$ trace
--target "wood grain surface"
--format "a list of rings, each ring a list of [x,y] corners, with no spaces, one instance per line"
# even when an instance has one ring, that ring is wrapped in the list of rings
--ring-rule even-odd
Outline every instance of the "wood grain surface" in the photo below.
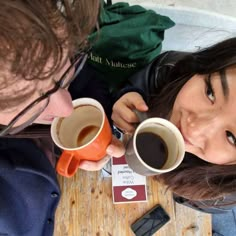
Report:
[[[111,178],[107,177],[102,177],[100,172],[87,172],[80,169],[75,176],[69,179],[60,176],[58,177],[62,192],[62,196],[56,214],[54,236],[133,236],[130,226],[133,222],[142,216],[146,212],[157,204],[162,205],[172,219],[155,234],[155,236],[208,236],[212,235],[211,230],[211,215],[203,213],[197,211],[181,205],[174,202],[170,191],[166,191],[166,188],[160,184],[152,177],[147,177],[148,195],[148,202],[143,203],[113,204],[112,200],[111,183]]]

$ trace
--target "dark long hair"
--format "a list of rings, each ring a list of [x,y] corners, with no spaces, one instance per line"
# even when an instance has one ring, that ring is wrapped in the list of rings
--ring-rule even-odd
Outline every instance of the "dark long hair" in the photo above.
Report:
[[[172,82],[167,84],[162,88],[160,93],[154,97],[150,99],[150,111],[151,116],[160,116],[168,119],[170,117],[172,108],[177,95],[184,84],[195,74],[210,74],[221,70],[227,67],[236,65],[236,38],[231,38],[203,50],[196,52],[187,54],[185,57],[178,61],[169,74],[167,80]],[[175,170],[157,177],[162,181],[175,193],[191,200],[196,200],[213,199],[226,194],[236,191],[236,165],[219,165],[208,163],[190,154],[186,153],[183,163]]]

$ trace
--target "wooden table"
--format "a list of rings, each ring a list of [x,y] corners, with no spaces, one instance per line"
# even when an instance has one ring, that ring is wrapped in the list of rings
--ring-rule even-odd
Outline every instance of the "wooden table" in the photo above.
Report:
[[[196,211],[184,206],[175,203],[172,199],[171,193],[168,191],[152,177],[147,177],[148,195],[148,202],[144,203],[112,204],[111,179],[110,177],[103,178],[100,172],[87,172],[80,169],[73,178],[67,179],[59,176],[59,181],[62,192],[62,197],[56,213],[55,228],[54,236],[133,236],[130,226],[135,220],[141,217],[144,213],[157,204],[160,203],[170,216],[171,220],[154,235],[159,236],[211,236],[211,215]]]

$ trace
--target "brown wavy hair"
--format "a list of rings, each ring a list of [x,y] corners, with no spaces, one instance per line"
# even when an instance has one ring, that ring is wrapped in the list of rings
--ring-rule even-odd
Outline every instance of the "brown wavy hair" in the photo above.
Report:
[[[88,34],[93,30],[96,24],[99,11],[100,1],[98,0],[16,0],[8,0],[6,1],[1,1],[0,14],[0,66],[11,65],[7,70],[16,75],[20,75],[25,79],[42,79],[50,77],[59,67],[62,63],[63,53],[64,48],[70,57],[76,50],[82,50],[86,46]],[[53,61],[53,66],[47,71],[42,72],[49,58]]]
[[[220,71],[232,66],[236,66],[236,38],[231,38],[210,47],[200,51],[187,54],[173,66],[165,81],[172,81],[167,83],[157,92],[155,97],[150,98],[150,116],[158,116],[168,119],[170,116],[174,102],[178,93],[186,82],[195,74],[209,74]],[[236,191],[236,165],[219,165],[208,163],[189,153],[186,153],[183,163],[178,168],[173,171],[157,176],[157,179],[161,181],[168,186],[168,188],[177,194],[191,200],[203,200],[216,199],[222,196]]]

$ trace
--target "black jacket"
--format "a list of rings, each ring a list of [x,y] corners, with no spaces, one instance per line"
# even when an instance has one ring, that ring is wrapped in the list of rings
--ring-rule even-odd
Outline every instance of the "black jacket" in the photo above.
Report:
[[[190,53],[184,52],[170,51],[164,53],[157,57],[154,61],[131,77],[130,78],[126,87],[119,92],[117,99],[126,93],[134,91],[140,93],[147,102],[149,98],[153,94],[158,94],[163,85],[168,83],[168,75],[175,66],[178,61]],[[216,200],[194,201],[189,200],[180,196],[174,194],[174,198],[177,202],[198,210],[208,213],[223,213],[231,209],[236,203],[236,192]],[[188,153],[185,154],[188,155]]]
[[[126,87],[122,89],[119,93],[117,98],[116,99],[120,97],[124,94],[128,92],[135,91],[141,93],[145,100],[148,100],[148,97],[151,97],[152,94],[156,95],[163,85],[169,83],[167,82],[171,82],[167,80],[168,75],[171,71],[175,65],[177,61],[178,61],[190,53],[184,52],[169,51],[164,53],[159,56],[151,63],[129,78],[127,82]]]

